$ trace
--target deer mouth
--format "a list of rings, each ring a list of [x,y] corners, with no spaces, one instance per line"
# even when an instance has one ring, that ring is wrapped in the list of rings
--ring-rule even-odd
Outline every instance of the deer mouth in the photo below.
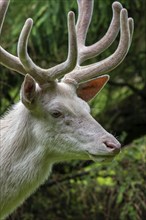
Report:
[[[90,159],[94,161],[95,162],[105,161],[109,162],[113,160],[115,157],[116,156],[120,153],[120,149],[118,150],[117,150],[113,152],[107,153],[109,154],[105,154],[101,155],[103,154],[99,155],[101,154],[95,155],[97,154],[92,154],[88,152],[87,153]]]

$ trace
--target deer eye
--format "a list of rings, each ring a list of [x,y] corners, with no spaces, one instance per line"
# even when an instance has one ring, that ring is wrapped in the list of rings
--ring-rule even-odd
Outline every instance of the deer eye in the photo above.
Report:
[[[62,115],[63,114],[59,111],[54,111],[51,113],[52,117],[57,118],[61,117]]]

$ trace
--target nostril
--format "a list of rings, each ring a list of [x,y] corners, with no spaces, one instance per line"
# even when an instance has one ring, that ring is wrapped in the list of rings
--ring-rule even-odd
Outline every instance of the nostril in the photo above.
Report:
[[[104,143],[108,149],[109,148],[115,150],[119,150],[121,147],[120,143],[115,143],[107,141],[105,142]]]
[[[110,142],[104,142],[104,144],[105,144],[107,148],[113,149],[117,149],[116,148],[115,144],[114,144]]]

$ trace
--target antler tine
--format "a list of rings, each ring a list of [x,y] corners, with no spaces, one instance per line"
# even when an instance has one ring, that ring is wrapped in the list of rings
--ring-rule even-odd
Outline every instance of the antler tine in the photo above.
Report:
[[[133,18],[129,17],[131,18],[128,18],[129,27],[130,35],[130,39],[129,48],[130,48],[132,41],[134,29],[134,22]]]
[[[91,20],[93,11],[93,8],[94,0],[77,0],[78,6],[78,16],[79,14],[76,26],[77,36],[78,46],[79,48],[77,49],[81,50],[83,45],[85,44],[86,36]]]
[[[94,0],[89,1],[87,0],[80,0],[79,2],[78,0],[79,10],[79,16],[77,24],[77,31],[79,50],[78,63],[80,64],[84,62],[85,60],[89,59],[98,55],[108,48],[113,42],[117,36],[119,31],[120,23],[120,12],[122,8],[122,5],[118,2],[114,2],[112,6],[113,10],[113,17],[111,23],[107,32],[103,38],[94,44],[90,46],[85,46],[85,41],[87,32],[91,19],[93,8],[93,6]],[[81,39],[82,37],[82,41]]]
[[[27,73],[21,63],[18,57],[15,56],[9,53],[4,49],[0,46],[0,64],[1,64],[6,67],[23,75],[25,75]]]
[[[49,69],[43,69],[36,65],[29,56],[27,50],[27,48],[28,40],[33,23],[32,19],[27,19],[23,28],[20,35],[18,43],[18,55],[25,69],[30,75],[34,77],[34,78],[39,84],[43,84],[54,79],[59,78],[68,72],[72,71],[76,65],[77,61],[77,40],[75,26],[75,17],[73,12],[69,12],[68,17],[68,25],[69,41],[68,56],[66,61],[56,66]]]
[[[120,64],[125,57],[128,51],[131,41],[132,37],[131,35],[133,32],[133,21],[130,17],[128,20],[128,14],[126,9],[122,9],[120,15],[120,25],[121,29],[120,40],[118,47],[114,53],[110,56],[107,58],[97,63],[89,65],[83,67],[79,66],[73,71],[67,74],[63,79],[63,81],[65,81],[72,80],[77,82],[78,83],[83,82],[81,81],[86,81],[95,77],[99,74],[102,74],[110,71]]]
[[[10,69],[11,69],[24,75],[25,73],[26,75],[26,72],[21,63],[19,59],[19,58],[16,57],[9,53],[4,49],[0,46],[0,63],[5,66],[9,68]],[[5,17],[10,1],[11,0],[3,0],[5,1],[0,1],[0,34],[1,34],[4,21]]]

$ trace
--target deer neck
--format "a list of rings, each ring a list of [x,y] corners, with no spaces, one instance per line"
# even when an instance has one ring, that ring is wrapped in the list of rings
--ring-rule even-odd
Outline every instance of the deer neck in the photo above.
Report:
[[[10,151],[13,153],[15,152],[15,153],[19,151],[23,151],[27,148],[29,141],[33,142],[33,140],[31,138],[31,131],[30,133],[31,128],[31,124],[30,120],[29,113],[25,107],[23,106],[21,102],[20,102],[15,105],[14,105],[12,110],[10,110],[6,116],[2,119],[2,133],[3,131],[2,140],[2,148],[6,149]],[[15,151],[11,151],[12,149]]]
[[[30,112],[29,112],[21,102],[18,102],[13,108],[2,120],[3,120],[2,127],[2,143],[1,150],[5,158],[6,157],[11,157],[11,163],[16,165],[23,162],[30,165],[31,162],[32,166],[36,166],[40,164],[39,166],[45,166],[47,163],[47,167],[51,166],[52,162],[53,161],[49,161],[49,155],[46,154],[46,150],[45,149],[41,144],[42,143],[37,141],[32,132],[34,128],[34,122]],[[41,162],[44,161],[43,163]]]
[[[30,112],[25,108],[21,102],[20,102],[14,106],[14,108],[2,119],[1,128],[1,139],[0,154],[1,158],[0,163],[0,172],[1,176],[0,181],[0,188],[1,202],[2,206],[0,208],[0,219],[7,214],[5,213],[11,212],[15,209],[17,205],[22,203],[35,189],[47,179],[51,171],[52,163],[47,156],[48,156],[39,143],[36,143],[35,137],[34,137],[32,132],[33,122]]]

